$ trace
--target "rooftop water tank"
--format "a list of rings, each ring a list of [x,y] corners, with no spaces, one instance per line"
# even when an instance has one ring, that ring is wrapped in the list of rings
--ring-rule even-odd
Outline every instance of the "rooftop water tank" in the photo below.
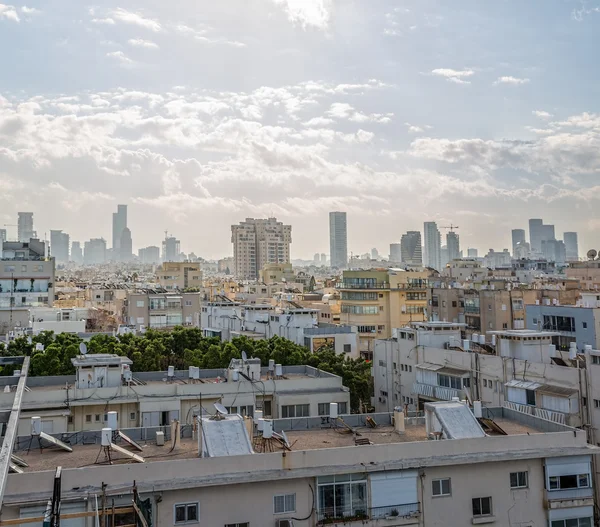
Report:
[[[110,428],[102,428],[101,433],[101,446],[106,447],[110,446],[112,442],[112,429]]]
[[[37,416],[31,418],[31,435],[34,436],[39,436],[42,431],[42,426],[41,417]]]

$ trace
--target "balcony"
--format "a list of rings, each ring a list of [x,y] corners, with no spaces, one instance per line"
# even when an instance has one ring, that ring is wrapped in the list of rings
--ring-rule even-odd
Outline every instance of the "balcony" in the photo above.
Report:
[[[453,398],[457,397],[460,399],[464,399],[466,395],[464,391],[456,389],[433,385],[418,383],[413,383],[413,393],[427,397],[439,400],[451,401]]]
[[[395,520],[394,525],[402,525],[405,520],[413,520],[420,515],[420,502],[416,503],[402,504],[383,507],[374,507],[369,509],[359,508],[347,508],[341,509],[338,507],[319,510],[317,514],[318,525],[331,525],[335,524],[352,525],[354,521],[359,525],[363,525],[366,520]]]
[[[559,412],[553,411],[513,402],[505,401],[504,406],[505,408],[522,413],[535,416],[545,420],[564,425],[573,426],[571,417],[577,418],[577,416],[573,416]]]
[[[420,514],[420,503],[416,503],[404,504],[385,507],[375,507],[370,509],[370,519],[405,519],[414,518]]]

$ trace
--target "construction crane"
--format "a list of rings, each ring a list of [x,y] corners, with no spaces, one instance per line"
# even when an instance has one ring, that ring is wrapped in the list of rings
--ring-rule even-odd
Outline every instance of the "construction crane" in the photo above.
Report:
[[[440,226],[441,229],[449,229],[451,233],[452,231],[453,233],[454,229],[459,229],[459,226],[457,225],[453,225],[451,222],[450,226]]]

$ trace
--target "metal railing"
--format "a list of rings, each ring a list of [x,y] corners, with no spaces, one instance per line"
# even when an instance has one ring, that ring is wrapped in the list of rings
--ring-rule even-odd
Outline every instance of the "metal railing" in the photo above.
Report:
[[[374,507],[367,509],[364,507],[335,507],[325,508],[317,511],[317,518],[319,525],[327,525],[341,522],[360,521],[370,519],[395,518],[405,518],[414,517],[420,514],[420,502],[414,503],[403,504],[381,507]]]
[[[370,519],[387,518],[402,518],[413,517],[420,514],[420,504],[418,501],[417,503],[413,503],[389,506],[385,507],[374,507],[370,509]]]

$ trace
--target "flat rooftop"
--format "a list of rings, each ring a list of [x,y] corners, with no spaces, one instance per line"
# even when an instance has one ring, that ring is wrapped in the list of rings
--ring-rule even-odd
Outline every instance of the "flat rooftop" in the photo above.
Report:
[[[548,337],[557,336],[561,334],[557,332],[547,331],[540,331],[528,329],[524,329],[516,330],[514,329],[512,330],[486,331],[488,334],[495,335],[502,337],[519,338],[544,338]]]
[[[351,431],[341,425],[337,427],[302,430],[287,430],[286,434],[292,451],[301,451],[357,446],[356,440],[367,441],[373,445],[409,443],[428,441],[425,425],[421,424],[424,419],[420,418],[419,424],[407,424],[405,434],[398,434],[391,425],[379,425],[375,428],[363,426],[353,427]],[[98,435],[97,444],[72,445],[73,452],[69,453],[54,446],[45,449],[41,452],[36,442],[32,443],[31,450],[15,450],[15,454],[28,463],[29,467],[23,468],[24,472],[35,472],[54,470],[58,466],[65,468],[93,468],[97,466],[105,466],[107,462]],[[145,462],[155,462],[173,460],[198,458],[198,443],[196,438],[182,438],[172,453],[170,441],[165,441],[165,446],[157,446],[155,441],[137,441],[144,448],[141,452],[134,450],[121,440],[117,440],[118,445],[144,458]],[[494,422],[509,435],[528,435],[545,433],[537,428],[505,418],[495,418]],[[117,452],[111,452],[112,464],[123,464],[134,463],[131,459]],[[260,440],[254,440],[252,444],[257,455],[262,451]],[[279,452],[285,450],[279,443],[273,442],[271,452]],[[496,432],[487,432],[491,436],[498,436]]]

